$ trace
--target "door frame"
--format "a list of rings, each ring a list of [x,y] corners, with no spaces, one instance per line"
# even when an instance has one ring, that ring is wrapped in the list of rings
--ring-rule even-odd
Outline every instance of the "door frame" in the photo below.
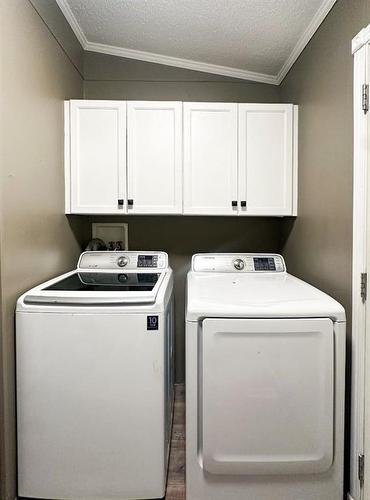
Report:
[[[370,395],[366,395],[367,388],[365,382],[370,375],[370,363],[365,361],[370,359],[370,342],[366,342],[366,331],[370,324],[369,307],[361,293],[364,288],[366,293],[366,282],[362,282],[362,275],[367,275],[370,261],[367,257],[370,250],[370,190],[368,185],[370,178],[367,174],[370,156],[369,125],[370,112],[363,111],[363,85],[369,85],[370,25],[360,32],[352,41],[352,52],[354,59],[354,89],[353,93],[354,117],[354,149],[353,172],[353,256],[352,279],[352,339],[351,343],[352,357],[351,425],[350,491],[348,495],[348,500],[370,500],[370,472],[369,459],[365,459],[364,474],[364,482],[359,479],[360,456],[370,457],[370,436],[367,432],[365,422],[370,422]]]

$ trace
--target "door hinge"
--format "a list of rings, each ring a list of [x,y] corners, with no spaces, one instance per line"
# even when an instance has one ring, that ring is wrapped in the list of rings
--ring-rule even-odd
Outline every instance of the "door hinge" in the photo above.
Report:
[[[365,464],[365,459],[364,454],[360,454],[358,457],[358,478],[361,484],[363,484],[364,480],[364,474],[365,468],[364,470]]]
[[[369,85],[367,84],[363,84],[362,87],[362,109],[365,114],[369,111]]]
[[[361,297],[363,301],[366,301],[367,297],[367,273],[361,273],[361,277],[360,292]]]

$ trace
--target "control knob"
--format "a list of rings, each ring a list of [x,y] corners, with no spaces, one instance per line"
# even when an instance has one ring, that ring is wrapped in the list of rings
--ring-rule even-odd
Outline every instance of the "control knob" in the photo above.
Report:
[[[117,265],[120,267],[125,267],[128,263],[128,258],[126,256],[122,256],[120,257],[119,257],[117,261]]]
[[[233,263],[235,269],[240,271],[244,269],[245,265],[245,263],[242,259],[238,258],[239,259],[235,259]]]

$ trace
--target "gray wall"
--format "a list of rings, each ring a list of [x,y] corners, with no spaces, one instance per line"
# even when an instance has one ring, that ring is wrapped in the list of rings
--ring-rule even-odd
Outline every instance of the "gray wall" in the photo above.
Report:
[[[1,127],[0,131],[1,151],[0,187],[1,315],[1,350],[0,427],[1,499],[15,499],[16,478],[15,456],[14,311],[16,300],[21,293],[43,280],[74,267],[79,251],[80,219],[67,220],[64,214],[63,131],[63,99],[80,98],[83,92],[82,78],[34,9],[28,0],[6,0],[1,3],[0,49],[1,53]]]
[[[129,243],[131,249],[155,249],[167,251],[175,274],[176,328],[176,379],[179,383],[184,380],[184,368],[185,356],[184,339],[185,277],[193,254],[199,251],[278,251],[281,219],[259,219],[216,217],[132,217],[127,218],[129,229]],[[277,86],[249,82],[187,70],[100,54],[86,52],[84,64],[84,96],[89,99],[120,99],[206,101],[255,102],[279,102],[279,90]]]
[[[351,53],[351,39],[370,22],[370,0],[338,0],[330,13],[281,85],[282,99],[299,104],[299,177],[298,216],[296,220],[285,221],[283,227],[283,252],[289,271],[327,292],[344,305],[348,319],[346,446],[346,485],[348,481],[349,468],[350,408],[350,356],[351,308],[352,224],[353,110],[352,99],[353,59]]]
[[[88,99],[113,99],[146,100],[219,101],[242,102],[279,102],[279,88],[273,85],[250,82],[183,69],[90,52],[86,52],[84,62],[84,96]]]
[[[284,227],[285,242],[283,252],[288,264],[290,271],[322,289],[340,301],[346,309],[349,322],[351,317],[351,280],[352,224],[353,107],[352,100],[353,59],[351,53],[351,39],[370,22],[370,0],[338,0],[334,7],[281,85],[282,99],[299,104],[299,175],[298,216],[296,221],[286,221]]]
[[[79,42],[72,29],[58,5],[56,1],[44,0],[29,0],[47,28],[80,74],[83,78],[84,50]]]

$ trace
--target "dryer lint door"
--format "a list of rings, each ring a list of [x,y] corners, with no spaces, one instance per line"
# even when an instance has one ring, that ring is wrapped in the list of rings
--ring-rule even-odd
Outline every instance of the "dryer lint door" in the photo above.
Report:
[[[203,320],[200,342],[200,355],[199,455],[204,469],[213,474],[303,474],[320,473],[328,470],[333,462],[334,337],[332,320],[328,319],[214,319]]]

